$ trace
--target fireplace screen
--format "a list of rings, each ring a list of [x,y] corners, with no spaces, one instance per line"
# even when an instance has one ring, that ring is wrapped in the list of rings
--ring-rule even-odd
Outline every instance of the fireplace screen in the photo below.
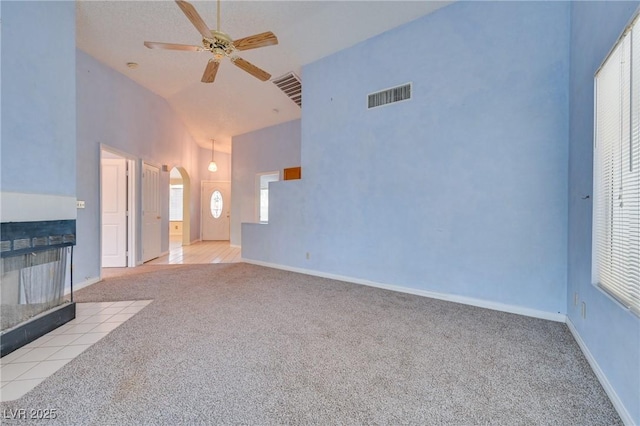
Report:
[[[69,271],[70,267],[69,258],[70,247],[59,247],[8,257],[1,258],[0,269],[1,277],[0,281],[1,327],[3,332],[42,313],[69,301],[69,297],[65,298],[65,285],[70,279]]]

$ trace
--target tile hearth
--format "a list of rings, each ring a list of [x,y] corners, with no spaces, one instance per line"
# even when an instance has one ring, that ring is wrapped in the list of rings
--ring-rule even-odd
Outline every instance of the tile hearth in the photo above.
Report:
[[[93,303],[77,303],[75,319],[0,359],[0,401],[11,401],[21,397],[112,331],[147,306],[153,300],[140,300],[136,301],[101,302]]]

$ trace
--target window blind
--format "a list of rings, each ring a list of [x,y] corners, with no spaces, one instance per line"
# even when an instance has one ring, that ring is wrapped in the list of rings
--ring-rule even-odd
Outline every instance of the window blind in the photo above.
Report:
[[[170,185],[170,221],[183,221],[183,185]]]
[[[594,282],[635,313],[640,315],[640,29],[634,30],[633,24],[620,40],[596,74],[595,83],[595,118],[594,171],[594,209],[593,220]]]

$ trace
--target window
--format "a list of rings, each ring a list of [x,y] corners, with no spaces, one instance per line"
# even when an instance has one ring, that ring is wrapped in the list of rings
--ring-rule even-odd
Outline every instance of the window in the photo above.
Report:
[[[258,206],[258,216],[259,222],[264,223],[268,223],[269,207],[269,182],[279,181],[279,172],[271,172],[265,173],[258,174],[257,178],[258,184],[258,198],[257,202]]]
[[[210,204],[210,210],[213,217],[217,219],[221,216],[223,208],[223,198],[221,193],[219,190],[215,190],[211,195]]]
[[[636,20],[619,41],[596,74],[595,83],[594,199],[593,214],[593,277],[596,284],[636,314],[640,316],[640,29]]]
[[[183,184],[170,184],[170,221],[183,221]]]

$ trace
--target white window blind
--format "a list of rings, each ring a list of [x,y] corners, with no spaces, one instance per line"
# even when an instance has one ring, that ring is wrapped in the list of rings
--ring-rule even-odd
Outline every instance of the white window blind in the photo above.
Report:
[[[179,184],[170,185],[170,221],[183,221],[183,185]]]
[[[635,23],[620,40],[597,73],[595,79],[595,117],[593,247],[594,254],[593,271],[595,283],[636,314],[640,316],[640,28],[634,30]]]

